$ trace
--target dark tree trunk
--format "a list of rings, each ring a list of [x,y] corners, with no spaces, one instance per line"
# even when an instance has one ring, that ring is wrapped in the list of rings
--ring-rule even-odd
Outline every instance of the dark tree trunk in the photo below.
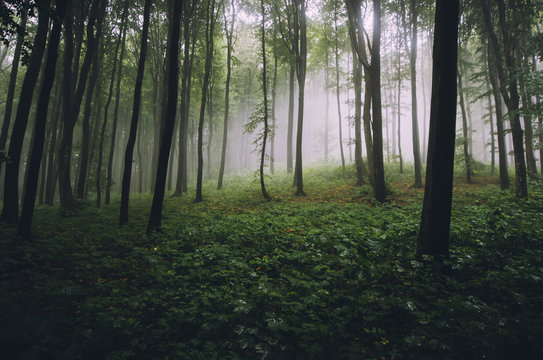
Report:
[[[121,44],[124,51],[124,44],[126,37],[127,20],[129,0],[125,0],[124,8],[121,22],[121,26],[115,47],[114,57],[109,86],[108,95],[104,110],[104,117],[100,132],[100,137],[96,175],[96,190],[97,194],[96,201],[96,206],[100,208],[101,204],[102,182],[102,168],[105,136],[108,120],[109,109],[113,94],[113,89],[115,82],[115,75],[117,68],[117,58]],[[122,58],[118,60],[122,60]]]
[[[224,172],[226,159],[226,155],[228,132],[228,126],[230,102],[230,87],[232,67],[233,36],[236,13],[234,0],[231,0],[231,15],[230,24],[226,24],[226,16],[225,19],[225,30],[227,39],[227,69],[225,91],[225,105],[223,125],[223,134],[219,172],[217,189],[222,189]]]
[[[502,102],[502,96],[499,89],[500,87],[498,82],[498,78],[496,74],[496,59],[494,54],[492,52],[491,45],[489,42],[487,51],[488,57],[488,72],[494,98],[496,114],[496,122],[497,134],[498,148],[499,168],[501,189],[503,190],[509,188],[510,184],[510,180],[508,171],[507,156],[507,152],[505,140],[505,136],[503,123]]]
[[[508,86],[501,86],[500,89],[505,103],[510,114],[510,121],[512,136],[514,156],[515,174],[515,191],[518,198],[528,197],[526,173],[526,164],[524,156],[523,131],[520,122],[519,112],[518,112],[520,100],[518,90],[517,77],[512,75],[517,71],[515,60],[515,48],[516,44],[514,34],[510,34],[510,30],[506,21],[505,6],[503,0],[496,0],[498,7],[499,23],[502,35],[503,51],[501,55],[500,43],[493,27],[490,8],[488,0],[481,1],[483,11],[485,26],[489,36],[496,62],[495,61],[500,84]],[[512,6],[513,18],[517,18],[515,3],[513,1]],[[502,61],[502,54],[505,59],[506,66],[505,70]]]
[[[380,0],[373,0],[373,29],[371,53],[371,78],[372,100],[372,110],[373,120],[372,124],[373,136],[373,170],[375,199],[379,202],[384,202],[386,199],[386,191],[383,158],[382,116],[381,91],[381,82],[380,78],[381,72],[380,60],[381,14],[381,7]]]
[[[435,16],[435,23],[433,57],[433,64],[429,143],[424,198],[416,257],[421,260],[423,254],[447,256],[448,252],[453,179],[457,94],[456,79],[457,73],[459,0],[437,0]]]
[[[21,217],[16,233],[26,239],[30,239],[31,233],[31,227],[36,198],[37,187],[44,146],[48,108],[51,90],[54,82],[62,24],[62,20],[66,9],[66,0],[56,0],[56,17],[54,17],[53,26],[49,40],[43,80],[40,91],[36,113],[36,119],[32,139],[28,171],[26,176],[26,180]]]
[[[88,172],[89,168],[90,142],[91,133],[90,120],[92,109],[92,100],[94,93],[94,91],[100,72],[99,52],[102,56],[103,54],[102,50],[97,53],[93,54],[92,61],[92,71],[87,88],[82,123],[82,136],[79,168],[79,172],[76,190],[76,197],[80,199],[84,198]]]
[[[262,83],[264,106],[264,131],[262,141],[262,145],[260,157],[260,169],[259,167],[261,191],[263,196],[267,201],[271,199],[266,189],[264,175],[264,170],[266,149],[268,134],[268,111],[267,88],[267,66],[265,46],[265,13],[264,0],[260,0],[261,10],[261,35],[262,57]]]
[[[0,151],[5,150],[9,129],[11,122],[13,105],[13,101],[15,97],[15,90],[20,59],[25,33],[27,20],[28,16],[27,11],[22,11],[20,26],[21,28],[21,32],[17,34],[16,42],[16,46],[15,46],[11,69],[5,108],[3,122],[0,134]],[[25,0],[23,7],[26,10],[29,0]],[[3,162],[0,162],[0,177],[3,169]]]
[[[200,202],[203,200],[202,193],[203,169],[203,130],[208,89],[210,78],[212,58],[214,42],[215,9],[215,0],[211,0],[208,5],[207,10],[206,37],[206,55],[204,76],[203,80],[199,122],[198,129],[198,166],[197,173],[196,196],[194,202]]]
[[[400,36],[398,36],[397,51],[397,64],[398,62],[397,71],[398,82],[397,99],[397,126],[398,126],[397,130],[398,146],[399,166],[400,166],[399,170],[400,174],[403,174],[403,160],[401,144],[401,92],[402,84],[401,69],[400,46],[401,48],[400,40]]]
[[[71,67],[73,56],[73,46],[71,24],[73,17],[69,8],[64,24],[66,36],[65,43],[72,43],[72,45],[66,44],[65,55],[64,76],[65,80],[64,89],[64,113],[63,134],[60,145],[59,152],[59,186],[61,209],[61,216],[70,216],[76,214],[76,207],[75,200],[73,196],[70,176],[71,168],[71,160],[74,128],[78,117],[87,79],[91,66],[91,60],[97,50],[107,5],[107,0],[93,3],[87,25],[87,49],[80,73],[75,94],[72,102],[71,85],[68,85],[68,81],[72,81],[71,76],[72,74]],[[97,19],[95,35],[94,31],[94,25]]]
[[[112,128],[111,132],[111,136],[108,159],[106,179],[105,190],[105,199],[104,203],[107,205],[110,204],[111,198],[111,193],[113,170],[113,164],[116,141],[120,101],[120,92],[123,66],[123,62],[125,53],[126,27],[122,35],[120,55],[118,66],[118,70],[116,87],[115,96],[116,97],[114,107]]]
[[[274,40],[273,46],[274,66],[272,88],[271,120],[270,139],[270,171],[273,176],[275,169],[275,141],[276,119],[276,101],[277,97],[276,95],[277,87],[278,65],[278,59],[277,52],[276,43]],[[274,39],[276,39],[277,33],[275,22],[274,23]]]
[[[362,65],[357,61],[353,61],[353,75],[355,103],[354,123],[355,141],[355,164],[357,176],[357,186],[361,186],[365,183],[363,178],[364,174],[362,151],[361,119],[362,103]]]
[[[294,22],[296,65],[299,94],[298,95],[298,117],[296,143],[295,180],[297,189],[295,194],[299,196],[305,196],[303,188],[302,149],[303,130],[304,110],[305,82],[306,74],[307,52],[307,36],[306,13],[306,0],[295,0],[295,13]]]
[[[412,125],[413,148],[415,177],[414,187],[418,188],[422,188],[421,162],[420,147],[418,121],[417,106],[417,85],[416,73],[417,51],[417,45],[418,29],[417,25],[418,19],[417,8],[417,4],[416,0],[411,0],[410,4],[411,22],[411,44],[409,50],[411,77],[411,95]]]
[[[49,18],[48,11],[50,0],[39,1],[38,16],[38,23],[35,37],[33,43],[33,49],[22,86],[15,119],[11,135],[8,152],[8,156],[10,160],[6,165],[4,188],[4,197],[3,208],[1,218],[7,222],[14,223],[18,221],[19,201],[18,189],[19,181],[19,169],[24,138],[27,127],[29,115],[34,89],[37,82],[48,33]]]
[[[141,94],[147,51],[147,43],[149,28],[150,15],[152,0],[145,0],[144,13],[139,57],[136,80],[134,90],[132,115],[128,140],[125,153],[124,162],[124,167],[122,181],[122,187],[120,213],[119,223],[122,225],[128,221],[128,210],[133,157],[133,152],[137,134],[137,130],[141,103]],[[181,2],[181,0],[174,0],[177,2]]]
[[[170,19],[167,52],[167,71],[168,77],[167,94],[166,115],[162,124],[161,129],[160,147],[159,154],[155,188],[149,221],[147,229],[147,233],[160,229],[161,224],[163,203],[164,199],[165,186],[172,139],[175,125],[178,91],[179,65],[178,61],[179,55],[180,26],[183,7],[183,0],[171,0],[173,3],[172,12],[169,16]],[[150,3],[150,0],[145,1]]]
[[[523,113],[524,126],[525,132],[526,160],[528,175],[531,179],[537,178],[537,172],[536,161],[534,155],[533,143],[534,133],[532,123],[532,114],[528,111]],[[526,90],[526,86],[521,76],[519,83],[522,96],[521,95],[522,107],[525,109],[530,109],[532,106],[531,97]],[[528,61],[525,56],[523,59],[523,65],[524,71],[529,71],[529,66]]]

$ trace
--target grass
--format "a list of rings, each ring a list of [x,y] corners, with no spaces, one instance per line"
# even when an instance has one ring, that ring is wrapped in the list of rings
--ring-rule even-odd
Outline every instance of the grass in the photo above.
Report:
[[[227,177],[223,190],[217,191],[213,182],[204,186],[204,203],[192,204],[192,195],[165,200],[163,232],[144,235],[152,196],[132,194],[129,222],[125,227],[117,226],[119,199],[114,197],[112,205],[97,210],[91,201],[82,201],[78,218],[60,218],[57,208],[37,207],[33,243],[23,243],[14,239],[15,228],[0,223],[0,324],[0,350],[10,358],[101,359],[418,359],[543,358],[543,315],[543,184],[531,183],[531,198],[517,201],[510,192],[501,192],[493,176],[478,174],[475,184],[467,184],[459,177],[455,182],[451,236],[451,256],[446,262],[451,271],[444,273],[430,258],[418,263],[414,258],[423,191],[412,187],[410,172],[389,179],[390,203],[375,204],[370,186],[354,187],[352,167],[343,178],[338,167],[313,167],[304,174],[306,197],[294,197],[290,176],[280,174],[266,180],[273,201],[263,201],[257,179],[241,175]]]

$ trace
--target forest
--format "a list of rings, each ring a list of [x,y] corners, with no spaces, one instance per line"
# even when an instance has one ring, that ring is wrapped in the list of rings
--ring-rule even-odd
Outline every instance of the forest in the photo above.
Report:
[[[543,359],[543,0],[3,0],[0,4],[0,120],[0,354],[11,359]]]

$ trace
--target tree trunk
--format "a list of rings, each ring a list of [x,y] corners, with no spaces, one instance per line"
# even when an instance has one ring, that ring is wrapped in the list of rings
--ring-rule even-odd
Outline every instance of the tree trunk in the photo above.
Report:
[[[271,199],[267,191],[265,186],[264,171],[266,148],[268,135],[268,111],[267,88],[267,67],[265,45],[265,13],[264,0],[260,0],[261,10],[261,31],[262,61],[262,85],[264,101],[264,131],[263,135],[259,169],[261,190],[263,197],[267,200]]]
[[[61,20],[64,16],[66,8],[66,0],[56,0],[56,17],[54,17],[53,26],[49,40],[43,81],[40,91],[36,113],[36,119],[34,127],[30,153],[29,165],[26,180],[21,217],[18,227],[17,233],[24,238],[30,239],[31,233],[31,227],[36,198],[37,187],[44,146],[48,108],[51,90],[55,79],[56,64],[58,56],[58,49],[62,25]]]
[[[505,5],[503,0],[497,0],[499,19],[499,23],[503,39],[503,44],[506,69],[504,69],[501,59],[500,45],[492,24],[491,14],[488,2],[486,0],[481,2],[483,8],[484,22],[492,45],[497,67],[499,80],[502,85],[508,82],[507,86],[500,87],[501,93],[508,110],[511,115],[510,120],[513,144],[515,172],[515,191],[518,198],[528,197],[526,174],[526,165],[524,154],[523,133],[518,112],[520,100],[518,90],[517,77],[512,75],[516,72],[515,55],[515,45],[514,34],[511,35],[506,22]],[[517,18],[515,3],[512,3],[513,18]]]
[[[128,10],[128,0],[125,0],[125,4],[122,17],[120,30],[115,47],[114,57],[109,86],[108,95],[104,110],[104,117],[100,133],[100,139],[96,175],[96,190],[97,194],[96,203],[97,207],[101,207],[101,191],[102,167],[104,147],[105,136],[108,120],[109,108],[112,99],[115,76],[117,64],[117,57],[122,43],[123,43],[122,47],[124,50],[124,44],[126,37],[127,20]]]
[[[416,257],[421,260],[423,254],[436,255],[448,255],[454,160],[457,94],[456,79],[457,73],[459,0],[437,0],[436,6],[433,57],[432,91],[431,102],[429,143],[424,198]]]
[[[4,197],[3,208],[1,218],[7,222],[14,223],[18,221],[19,201],[18,195],[19,175],[19,170],[22,150],[34,89],[37,82],[46,43],[47,37],[49,18],[48,13],[50,0],[39,1],[38,14],[38,23],[35,37],[33,43],[33,48],[32,52],[22,86],[15,119],[11,135],[9,147],[7,154],[10,160],[6,165],[4,188]]]
[[[496,122],[498,146],[499,169],[500,177],[500,185],[502,190],[509,188],[510,184],[510,180],[508,171],[507,156],[507,152],[505,140],[505,136],[503,123],[502,102],[502,96],[499,89],[500,87],[496,73],[496,59],[491,50],[491,44],[489,43],[487,48],[488,62],[488,72],[494,98],[496,114]]]
[[[337,20],[338,16],[337,11],[338,1],[336,0],[334,4],[334,23],[335,55],[336,77],[336,96],[338,115],[338,132],[341,162],[342,166],[342,175],[346,174],[345,173],[345,160],[343,144],[342,125],[342,118],[340,98],[340,88],[339,65],[339,40]]]
[[[299,196],[305,196],[303,188],[302,150],[303,129],[304,111],[305,82],[306,74],[307,52],[307,36],[306,13],[306,0],[296,0],[294,22],[296,65],[299,94],[298,99],[298,117],[296,143],[295,179],[297,189],[295,194]]]
[[[371,54],[371,78],[372,100],[372,110],[373,120],[372,124],[373,134],[373,169],[375,200],[383,203],[386,199],[386,191],[383,158],[382,116],[381,91],[381,82],[380,78],[381,72],[380,60],[381,14],[381,5],[380,0],[373,0],[373,28]]]
[[[21,54],[24,41],[26,26],[28,15],[26,10],[22,12],[20,25],[21,31],[17,35],[10,74],[10,78],[8,88],[3,122],[0,134],[0,151],[5,150],[9,129],[11,122],[13,105],[13,101],[15,97],[15,90],[20,59]],[[23,10],[27,8],[29,0],[25,0],[23,7]],[[3,162],[0,162],[0,177],[2,174],[3,166]]]
[[[233,36],[236,13],[234,0],[231,0],[231,15],[230,24],[226,24],[226,15],[225,18],[225,29],[227,40],[227,69],[225,91],[225,105],[223,127],[223,135],[221,152],[221,156],[218,179],[218,184],[217,188],[218,190],[222,189],[224,172],[226,159],[226,155],[228,132],[228,126],[230,102],[230,86],[232,67]]]
[[[122,225],[128,221],[128,210],[133,157],[133,152],[137,134],[137,130],[141,103],[141,95],[145,64],[147,53],[147,43],[149,28],[149,23],[152,0],[145,0],[144,13],[139,58],[135,85],[134,89],[132,115],[129,133],[129,137],[127,142],[124,160],[124,167],[123,171],[121,201],[119,224]],[[176,3],[182,0],[175,0]]]
[[[462,116],[463,142],[463,151],[466,170],[466,179],[467,183],[472,184],[472,173],[470,155],[468,147],[468,139],[469,141],[468,132],[468,128],[466,112],[466,107],[464,99],[462,80],[461,70],[457,71],[458,91],[460,99],[460,104]]]
[[[100,74],[100,68],[101,60],[99,63],[99,56],[103,56],[103,49],[97,53],[93,54],[92,63],[92,71],[88,86],[87,85],[86,95],[82,125],[82,138],[80,155],[79,172],[76,190],[76,197],[80,199],[84,198],[87,178],[87,174],[89,169],[90,141],[90,119],[92,108],[92,99],[97,81]]]
[[[362,65],[357,61],[353,61],[353,74],[355,102],[354,124],[355,140],[355,163],[357,178],[356,186],[360,186],[365,183],[363,178],[364,174],[362,151],[361,119],[362,103]]]
[[[416,73],[417,51],[417,39],[418,35],[417,26],[418,17],[417,10],[417,4],[416,0],[411,0],[410,6],[411,20],[411,44],[409,49],[411,77],[411,91],[412,127],[413,147],[415,178],[414,186],[417,188],[422,188],[421,161],[420,148],[417,107],[417,84]]]
[[[59,186],[61,209],[61,216],[70,216],[76,214],[76,206],[72,191],[71,178],[70,180],[72,148],[74,128],[78,117],[87,79],[91,66],[91,60],[97,50],[107,5],[107,0],[93,3],[87,25],[87,49],[78,79],[76,91],[72,103],[71,88],[71,84],[68,86],[68,80],[72,81],[71,77],[72,73],[71,68],[73,53],[73,44],[71,30],[71,24],[67,24],[72,21],[73,17],[69,8],[64,23],[66,38],[65,43],[71,41],[72,45],[66,45],[65,56],[64,77],[67,78],[64,87],[64,119],[63,134],[60,145],[59,154]],[[94,32],[94,23],[98,20],[96,24],[96,35]]]
[[[294,110],[295,72],[296,67],[295,63],[292,63],[290,68],[289,81],[289,98],[288,113],[287,136],[287,173],[292,173],[293,167],[293,132],[294,114]]]
[[[147,233],[160,229],[161,223],[166,179],[172,139],[175,125],[178,91],[179,65],[178,61],[179,55],[180,26],[183,7],[183,0],[169,0],[173,2],[172,12],[169,16],[170,19],[167,52],[167,71],[168,77],[167,92],[166,115],[162,123],[161,130],[160,146],[157,171],[155,188],[149,221],[147,229]],[[150,0],[145,1],[150,3]]]
[[[208,87],[210,78],[214,39],[215,11],[215,0],[211,0],[207,8],[206,37],[206,55],[204,77],[202,87],[202,92],[199,121],[198,130],[198,166],[197,173],[196,196],[194,202],[200,202],[203,200],[202,193],[203,169],[203,130]]]

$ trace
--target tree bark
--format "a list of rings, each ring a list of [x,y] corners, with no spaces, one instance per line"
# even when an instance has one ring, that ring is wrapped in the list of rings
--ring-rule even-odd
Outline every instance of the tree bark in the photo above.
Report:
[[[179,61],[178,63],[179,54],[180,26],[183,7],[183,0],[169,0],[173,2],[172,11],[169,17],[170,19],[167,52],[167,71],[168,77],[167,92],[166,115],[161,126],[161,131],[160,146],[155,188],[149,221],[147,229],[147,233],[160,229],[162,217],[162,209],[163,205],[169,156],[170,156],[171,144],[175,125],[178,91],[179,69]],[[150,0],[145,1],[150,3]]]
[[[429,143],[424,198],[416,257],[421,260],[423,254],[448,256],[454,160],[457,94],[456,79],[457,73],[459,4],[459,0],[437,0],[436,6],[433,57],[433,64]]]
[[[346,174],[345,173],[345,158],[343,145],[342,122],[342,118],[340,98],[340,87],[339,64],[339,38],[337,21],[338,19],[337,9],[338,5],[338,0],[334,1],[334,31],[335,47],[336,85],[336,96],[338,116],[338,135],[339,139],[340,155],[342,167],[342,175]]]
[[[39,2],[38,12],[38,22],[36,35],[33,42],[33,48],[29,63],[24,77],[15,119],[11,135],[8,151],[8,156],[10,160],[6,165],[4,188],[4,197],[3,208],[1,217],[5,222],[14,223],[18,221],[19,202],[19,194],[18,190],[19,180],[19,170],[22,150],[34,89],[37,82],[44,52],[47,38],[49,20],[48,11],[50,0],[44,0]]]
[[[466,112],[466,107],[464,99],[461,69],[457,73],[458,91],[460,99],[460,103],[462,118],[463,142],[463,149],[464,159],[466,170],[466,179],[467,183],[472,184],[472,175],[471,162],[469,150],[468,145],[469,140],[467,119]]]
[[[265,184],[264,173],[265,157],[266,153],[266,149],[268,134],[268,111],[267,88],[267,66],[265,44],[265,11],[264,0],[260,0],[261,12],[261,32],[262,66],[263,66],[262,73],[262,83],[264,106],[264,131],[263,135],[261,152],[260,157],[260,166],[259,170],[260,178],[261,191],[263,196],[266,200],[270,200],[271,198],[267,192]]]
[[[117,70],[118,53],[122,43],[122,47],[124,50],[124,44],[126,37],[127,20],[129,0],[125,0],[125,3],[119,33],[115,47],[114,57],[109,86],[108,95],[104,110],[104,116],[100,133],[100,139],[96,175],[96,190],[97,194],[96,201],[96,206],[101,207],[101,198],[102,188],[101,190],[102,169],[104,146],[105,137],[108,120],[109,109],[112,99],[115,81],[115,74]],[[118,60],[122,60],[122,58]]]
[[[17,35],[10,75],[3,122],[0,134],[0,151],[5,150],[9,129],[11,122],[13,105],[13,101],[15,97],[15,90],[20,59],[22,48],[24,41],[27,20],[28,16],[27,11],[22,11],[20,26],[22,30]],[[27,8],[29,0],[25,0],[23,7],[23,10]],[[3,169],[3,162],[0,162],[0,177]]]
[[[211,0],[207,7],[206,38],[206,55],[204,77],[202,87],[202,91],[198,132],[198,161],[197,178],[195,203],[203,201],[202,192],[203,170],[203,130],[208,89],[210,77],[214,40],[215,10],[215,0]]]
[[[26,239],[30,239],[31,235],[31,227],[36,198],[38,180],[42,158],[45,139],[47,116],[51,90],[54,83],[62,23],[66,8],[66,0],[56,0],[56,16],[53,20],[53,26],[49,40],[48,45],[46,62],[44,72],[44,76],[39,96],[36,113],[36,118],[31,145],[29,164],[26,180],[21,217],[17,230],[18,235]]]
[[[128,210],[133,157],[133,152],[137,134],[138,122],[140,113],[141,99],[141,94],[147,51],[147,42],[148,36],[150,15],[152,0],[146,0],[144,6],[143,23],[142,28],[141,41],[136,80],[134,89],[132,114],[128,140],[126,147],[122,180],[122,186],[121,201],[119,223],[121,225],[125,224],[128,220]],[[181,0],[174,0],[177,2],[181,2]]]

